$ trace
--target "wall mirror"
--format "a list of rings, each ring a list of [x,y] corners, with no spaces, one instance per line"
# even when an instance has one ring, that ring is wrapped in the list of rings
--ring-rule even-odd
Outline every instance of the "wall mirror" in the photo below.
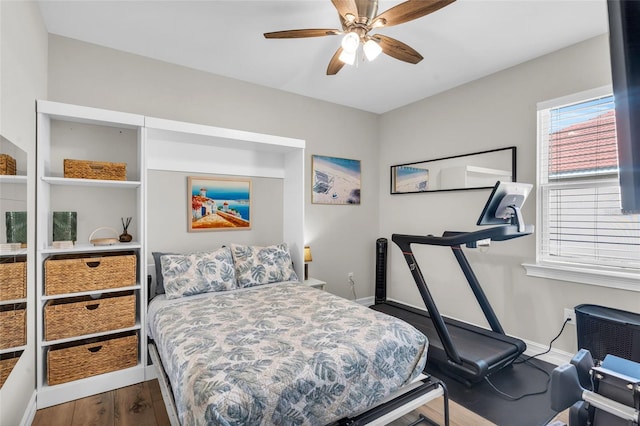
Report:
[[[26,347],[27,339],[26,305],[27,301],[26,291],[27,271],[27,153],[0,135],[0,210],[2,221],[0,228],[0,325],[0,389],[6,380]]]
[[[390,166],[391,185],[390,194],[399,194],[486,188],[492,188],[497,181],[516,182],[516,147],[508,147],[491,150],[416,162],[394,165]]]

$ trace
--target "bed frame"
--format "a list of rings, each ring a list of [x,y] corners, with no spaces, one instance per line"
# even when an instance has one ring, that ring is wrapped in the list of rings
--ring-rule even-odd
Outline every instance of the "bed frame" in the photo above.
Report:
[[[401,417],[415,409],[438,397],[443,396],[444,418],[444,426],[449,426],[448,392],[444,383],[434,377],[422,374],[408,386],[386,399],[379,405],[369,410],[335,422],[333,426],[358,426],[362,425],[381,426],[386,425],[392,421]],[[170,422],[172,426],[180,426],[174,399],[169,380],[161,361],[154,342],[150,340],[148,346],[149,354],[152,362],[156,368],[162,396]],[[419,421],[413,424],[425,421],[433,425],[438,424],[421,415]]]

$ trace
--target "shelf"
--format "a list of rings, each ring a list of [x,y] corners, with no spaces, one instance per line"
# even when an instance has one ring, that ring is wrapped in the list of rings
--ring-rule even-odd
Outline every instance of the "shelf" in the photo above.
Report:
[[[125,181],[109,180],[87,179],[56,177],[42,177],[42,181],[43,181],[51,185],[67,186],[90,187],[99,188],[97,187],[108,188],[129,188],[134,189],[141,186],[141,181]]]
[[[27,182],[27,176],[21,175],[0,175],[0,184],[26,184]]]
[[[77,297],[81,296],[103,294],[121,292],[126,291],[137,290],[141,289],[141,285],[137,284],[139,285],[125,287],[121,287],[110,289],[102,289],[82,292],[68,293],[52,295],[43,295],[41,298],[42,301],[54,300],[57,299]]]
[[[124,332],[132,331],[141,330],[141,325],[138,321],[134,326],[126,328],[106,331],[102,332],[72,337],[50,341],[43,340],[41,346],[43,348],[47,348],[55,345],[67,343],[80,341],[88,339],[116,334]]]
[[[0,349],[0,354],[4,354],[8,353],[19,352],[23,351],[26,349],[26,345],[22,345],[22,346],[8,348],[4,349]]]
[[[0,301],[0,306],[4,306],[16,304],[22,304],[27,303],[27,299],[25,298],[21,298],[19,299],[14,299],[10,300]]]
[[[41,383],[38,390],[37,405],[38,409],[60,404],[68,401],[78,399],[131,385],[145,380],[144,373],[145,369],[145,365],[139,362],[137,366],[117,371],[85,378],[72,382],[51,386],[45,383]]]
[[[101,245],[95,246],[89,243],[76,243],[73,248],[60,249],[51,247],[46,247],[41,250],[41,254],[66,254],[89,253],[112,251],[123,251],[136,250],[142,247],[141,243],[137,242],[131,242],[129,243],[120,243],[109,245]]]
[[[27,255],[27,248],[20,248],[22,249],[14,250],[8,250],[4,251],[0,250],[0,258],[4,257],[25,256]]]

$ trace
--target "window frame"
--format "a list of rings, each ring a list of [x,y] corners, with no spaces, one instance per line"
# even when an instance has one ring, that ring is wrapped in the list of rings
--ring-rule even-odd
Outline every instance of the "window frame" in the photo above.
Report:
[[[523,263],[524,267],[528,276],[566,281],[599,286],[635,291],[640,291],[640,271],[622,267],[600,265],[591,267],[585,264],[581,264],[564,261],[551,261],[543,258],[542,250],[543,236],[542,232],[536,232],[536,263]],[[542,230],[543,216],[547,216],[543,209],[543,189],[541,183],[543,174],[541,157],[542,153],[540,117],[542,110],[579,102],[594,98],[613,94],[613,89],[611,85],[607,85],[557,98],[539,102],[536,109],[536,230]],[[615,181],[619,185],[617,177],[607,181]]]

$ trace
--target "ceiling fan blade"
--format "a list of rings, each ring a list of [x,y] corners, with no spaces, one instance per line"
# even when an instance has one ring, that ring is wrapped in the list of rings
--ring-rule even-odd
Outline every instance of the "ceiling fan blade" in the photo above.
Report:
[[[456,0],[408,0],[391,8],[377,16],[374,21],[374,26],[379,27],[387,27],[400,24],[422,17],[438,10],[454,2]]]
[[[268,39],[278,39],[297,38],[320,37],[324,36],[340,34],[342,31],[335,29],[297,29],[295,30],[289,30],[272,32],[264,33],[264,37]]]
[[[341,48],[340,46],[331,59],[327,68],[327,70],[326,74],[329,75],[334,75],[338,73],[342,68],[345,64],[345,63],[340,60],[339,61],[339,57],[342,52],[342,46]]]
[[[376,34],[371,37],[380,43],[379,44],[383,52],[388,55],[402,61],[414,64],[420,62],[423,58],[417,51],[406,44],[395,39],[381,34]]]
[[[355,0],[332,0],[333,4],[337,10],[343,22],[345,21],[345,15],[349,14],[353,15],[356,19],[358,16],[358,12]]]

